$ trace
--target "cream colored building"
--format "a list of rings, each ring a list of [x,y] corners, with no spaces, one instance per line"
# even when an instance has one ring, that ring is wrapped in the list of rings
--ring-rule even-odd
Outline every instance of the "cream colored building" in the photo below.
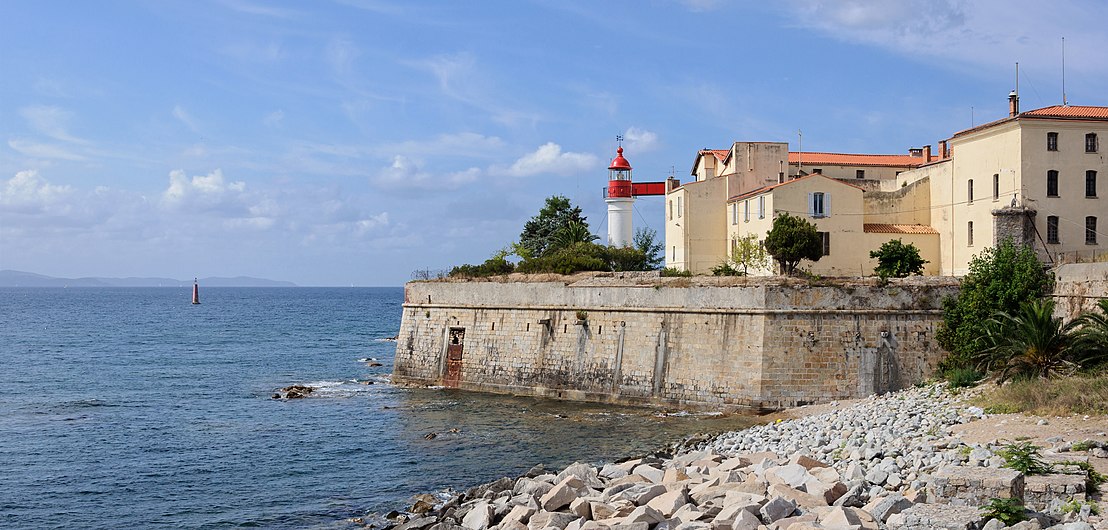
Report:
[[[875,264],[868,254],[890,238],[914,243],[929,262],[926,274],[964,275],[973,256],[1007,237],[1034,247],[1044,262],[1070,261],[1108,252],[1108,206],[1100,196],[1107,194],[1108,160],[1100,141],[1108,137],[1108,107],[1056,106],[1019,113],[1017,96],[1012,94],[1009,117],[959,132],[941,142],[935,155],[929,146],[910,150],[908,155],[874,155],[831,153],[789,152],[785,142],[735,142],[729,150],[699,150],[691,172],[694,180],[683,185],[673,180],[667,186],[666,265],[703,274],[726,260],[734,241],[748,233],[764,238],[778,212],[806,215],[828,239],[827,255],[816,263],[802,262],[802,267],[821,275],[870,275]],[[808,198],[817,193],[827,194],[828,215],[810,216]]]

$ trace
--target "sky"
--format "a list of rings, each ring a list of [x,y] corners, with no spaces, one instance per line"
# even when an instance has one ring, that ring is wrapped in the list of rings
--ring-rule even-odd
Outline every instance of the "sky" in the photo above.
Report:
[[[320,286],[396,286],[410,279],[413,272],[480,262],[518,238],[523,225],[552,194],[565,195],[583,209],[593,232],[605,238],[607,227],[602,191],[619,134],[636,181],[687,180],[698,149],[729,147],[734,141],[784,141],[810,152],[899,153],[950,137],[955,131],[1005,116],[1018,61],[1022,110],[1062,103],[1062,37],[1065,41],[1065,91],[1070,104],[1108,105],[1107,4],[1099,1],[793,0],[774,2],[715,0],[312,1],[196,0],[82,2],[11,0],[0,3],[0,267],[56,276],[155,276],[179,278],[246,275]],[[635,203],[634,225],[663,232],[662,198],[645,196]]]

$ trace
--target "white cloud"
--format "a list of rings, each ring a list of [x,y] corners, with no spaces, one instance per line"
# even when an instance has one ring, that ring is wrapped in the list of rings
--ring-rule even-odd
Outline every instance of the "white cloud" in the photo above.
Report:
[[[506,172],[513,176],[529,176],[544,173],[574,173],[588,170],[596,166],[598,160],[595,155],[585,153],[563,152],[561,146],[551,141],[515,161]]]
[[[1108,48],[1108,35],[1103,32],[1102,21],[1108,17],[1108,5],[1092,0],[1059,0],[1055,2],[1011,2],[1007,0],[986,0],[971,2],[963,0],[793,0],[785,4],[800,25],[818,30],[836,39],[878,46],[921,60],[975,67],[984,67],[991,71],[1011,71],[1014,61],[1035,72],[1054,72],[1058,68],[1062,35],[1075,46],[1067,46],[1067,68],[1108,77],[1108,63],[1100,60],[1099,51]]]
[[[421,162],[403,155],[395,155],[390,165],[379,172],[373,179],[375,184],[385,189],[404,191],[419,191],[428,192],[456,190],[466,184],[474,182],[483,174],[482,170],[472,167],[461,171],[441,173],[433,173],[424,170]]]
[[[283,111],[279,109],[266,115],[263,119],[264,124],[270,127],[280,127],[283,123],[285,115]]]
[[[194,176],[190,179],[183,170],[175,170],[170,173],[170,184],[162,195],[163,204],[172,208],[187,206],[197,206],[211,208],[238,202],[246,187],[243,181],[225,182],[221,170],[217,169],[206,175],[200,175]]]
[[[172,115],[194,132],[198,132],[198,127],[196,122],[190,114],[180,105],[176,105],[172,111]]]
[[[12,149],[24,155],[37,158],[58,159],[76,161],[82,161],[88,158],[58,145],[39,143],[23,139],[10,139],[8,144]]]
[[[431,156],[438,158],[450,156],[460,156],[480,158],[497,156],[504,150],[504,143],[501,138],[494,136],[488,136],[471,132],[441,134],[427,140],[412,140],[381,146],[374,151],[381,153],[399,154],[412,157]]]
[[[55,106],[36,105],[22,108],[18,111],[28,123],[30,127],[38,132],[56,140],[72,143],[87,144],[88,141],[74,136],[68,132],[68,124],[72,117],[71,113]]]
[[[349,74],[353,69],[353,64],[360,54],[360,51],[353,41],[347,37],[335,37],[330,40],[326,49],[325,54],[326,60],[337,73],[344,75]]]
[[[637,153],[643,153],[652,151],[658,147],[659,143],[657,134],[648,130],[642,129],[635,127],[631,127],[623,134],[628,150]]]
[[[18,172],[4,184],[3,190],[0,194],[0,202],[7,210],[27,212],[40,211],[59,202],[73,193],[72,187],[61,185],[53,185],[40,176],[36,170],[26,170]]]

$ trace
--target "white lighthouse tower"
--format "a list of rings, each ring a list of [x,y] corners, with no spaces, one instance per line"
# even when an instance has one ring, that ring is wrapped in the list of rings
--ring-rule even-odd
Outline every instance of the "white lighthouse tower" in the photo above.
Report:
[[[632,220],[634,197],[632,191],[632,168],[623,155],[623,149],[620,145],[617,150],[617,154],[609,166],[609,181],[607,193],[605,199],[608,209],[608,242],[609,246],[623,247],[632,245]]]

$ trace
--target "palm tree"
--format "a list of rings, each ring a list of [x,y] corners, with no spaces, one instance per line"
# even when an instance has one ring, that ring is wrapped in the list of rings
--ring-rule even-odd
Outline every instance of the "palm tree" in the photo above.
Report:
[[[977,356],[979,370],[998,371],[998,383],[1016,376],[1035,376],[1044,378],[1072,372],[1076,365],[1071,359],[1074,341],[1073,330],[1077,324],[1062,325],[1062,319],[1053,317],[1054,301],[1034,300],[1022,305],[1014,315],[999,311],[986,322],[985,347]]]
[[[554,243],[553,247],[557,249],[567,248],[576,243],[590,243],[600,238],[591,233],[587,224],[579,222],[570,222],[561,229],[556,232],[554,236]]]
[[[1075,341],[1076,357],[1083,366],[1097,365],[1108,361],[1108,299],[1102,299],[1098,302],[1099,312],[1085,312],[1074,322],[1079,326],[1075,334]]]

